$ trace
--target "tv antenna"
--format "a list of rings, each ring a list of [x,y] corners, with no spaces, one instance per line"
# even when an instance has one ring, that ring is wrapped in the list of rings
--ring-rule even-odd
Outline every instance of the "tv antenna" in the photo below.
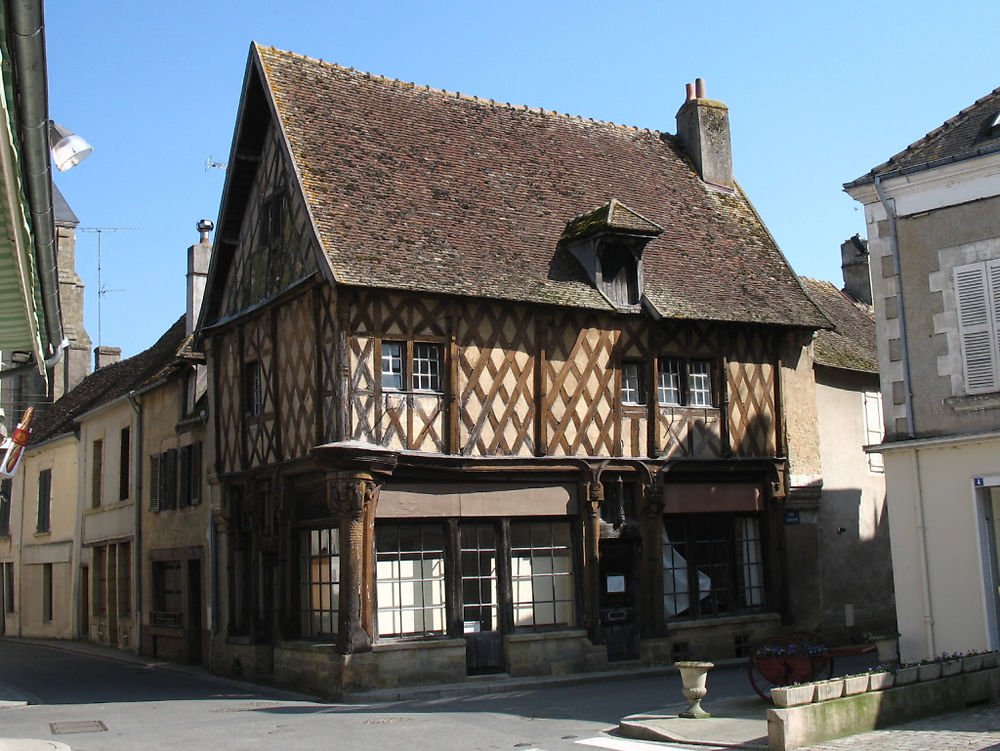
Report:
[[[205,163],[205,169],[206,173],[208,170],[213,168],[218,169],[225,171],[228,167],[228,163],[215,162],[210,154]]]
[[[79,228],[81,232],[96,233],[98,237],[97,272],[98,276],[98,286],[97,290],[98,298],[98,347],[102,346],[102,303],[103,297],[110,293],[124,292],[124,288],[111,289],[104,287],[102,279],[102,238],[104,233],[108,233],[128,231],[136,231],[140,228],[130,227],[89,227],[87,228]]]

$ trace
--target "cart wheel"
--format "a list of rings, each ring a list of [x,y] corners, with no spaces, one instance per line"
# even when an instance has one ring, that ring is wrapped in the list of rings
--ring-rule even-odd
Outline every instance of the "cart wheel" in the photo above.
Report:
[[[803,632],[788,634],[790,638],[803,645],[807,650],[812,661],[815,680],[824,680],[832,677],[833,667],[833,659],[828,646],[818,634]]]
[[[758,644],[751,655],[748,666],[748,670],[751,684],[756,692],[767,701],[771,701],[770,688],[777,686],[783,686],[812,680],[814,675],[812,662],[807,648],[795,640],[788,637],[770,637]]]

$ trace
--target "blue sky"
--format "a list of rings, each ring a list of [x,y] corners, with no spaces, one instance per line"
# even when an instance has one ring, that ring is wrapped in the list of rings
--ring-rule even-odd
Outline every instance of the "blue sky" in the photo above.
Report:
[[[686,82],[704,77],[708,95],[730,107],[735,173],[797,273],[840,283],[839,244],[865,228],[862,210],[841,188],[1000,85],[993,59],[1000,20],[1000,3],[863,2],[613,2],[562,1],[453,2],[225,1],[163,3],[51,0],[46,3],[50,117],[84,136],[96,148],[90,159],[55,179],[84,227],[133,227],[137,230],[102,235],[103,287],[101,340],[131,356],[152,344],[184,310],[185,249],[197,240],[196,221],[217,216],[225,173],[204,165],[228,158],[249,44],[254,41],[393,78],[486,98],[673,133]],[[86,327],[98,344],[97,234],[80,232],[77,241],[77,270],[86,284]]]

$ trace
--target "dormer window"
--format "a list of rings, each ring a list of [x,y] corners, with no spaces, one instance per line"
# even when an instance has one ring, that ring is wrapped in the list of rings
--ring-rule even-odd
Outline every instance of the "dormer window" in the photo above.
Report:
[[[662,228],[617,201],[612,199],[609,203],[569,221],[560,240],[581,264],[595,287],[617,310],[637,313],[644,292],[642,254],[646,244],[662,232]]]

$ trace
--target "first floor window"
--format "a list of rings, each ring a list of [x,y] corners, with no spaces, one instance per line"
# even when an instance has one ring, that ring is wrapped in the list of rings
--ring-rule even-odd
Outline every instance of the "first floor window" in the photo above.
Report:
[[[244,368],[244,410],[247,416],[251,418],[260,417],[263,412],[263,397],[261,363],[255,360],[245,363]]]
[[[511,548],[511,572],[515,626],[573,625],[574,599],[572,553],[569,524],[564,522],[533,521],[529,522],[512,522],[510,526]]]
[[[10,535],[10,524],[12,481],[8,478],[0,481],[0,537],[5,537]]]
[[[711,362],[707,360],[686,360],[678,358],[659,358],[658,365],[657,399],[660,404],[685,406],[710,407],[714,405],[711,372]]]
[[[444,534],[442,525],[392,525],[376,528],[376,549],[377,623],[379,636],[419,636],[443,634],[446,628]]]
[[[967,394],[987,393],[1000,390],[1000,343],[997,338],[1000,331],[1000,258],[956,267],[953,271],[959,334],[960,338],[965,388]]]
[[[408,356],[406,343],[399,341],[383,341],[381,355],[381,384],[383,390],[438,392],[442,392],[442,348],[440,344],[424,342],[412,342],[412,351]]]
[[[704,514],[700,515],[672,515],[664,517],[663,544],[662,552],[664,587],[664,605],[667,618],[676,617],[696,618],[727,615],[763,610],[765,603],[763,548],[758,517],[750,515]]]
[[[300,629],[303,636],[333,635],[337,633],[340,589],[340,566],[339,533],[337,528],[302,530],[299,541]]]
[[[46,469],[39,472],[38,481],[38,499],[36,529],[36,533],[46,533],[50,531],[51,493],[51,469]]]
[[[623,404],[642,405],[646,403],[645,390],[642,375],[642,364],[638,362],[624,362],[622,366],[622,374],[621,397]]]

